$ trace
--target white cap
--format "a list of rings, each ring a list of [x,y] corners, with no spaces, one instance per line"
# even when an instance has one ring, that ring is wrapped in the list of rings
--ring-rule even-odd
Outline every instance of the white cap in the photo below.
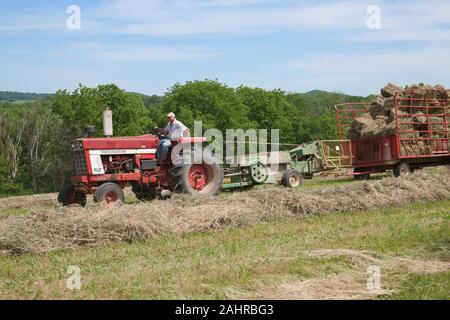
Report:
[[[175,118],[175,114],[172,112],[171,112],[167,114],[167,117],[170,117],[173,118],[171,117]]]

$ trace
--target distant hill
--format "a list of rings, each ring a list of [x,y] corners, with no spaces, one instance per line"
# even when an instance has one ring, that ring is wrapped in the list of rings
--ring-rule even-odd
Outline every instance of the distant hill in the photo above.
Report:
[[[42,93],[32,93],[20,92],[4,91],[0,91],[0,102],[23,102],[36,100],[40,100],[53,96],[52,94]]]
[[[319,90],[313,90],[305,93],[287,93],[288,100],[298,105],[300,101],[306,104],[332,105],[337,103],[348,102],[359,102],[368,101],[372,96],[366,97],[353,96],[338,92],[331,92]],[[0,102],[9,102],[18,103],[45,99],[53,96],[55,94],[41,93],[13,92],[11,91],[0,91]],[[145,105],[150,106],[154,106],[159,105],[162,101],[162,96],[154,95],[148,95],[135,92],[129,92],[129,93],[138,95],[143,100]]]
[[[347,103],[345,102],[354,103],[365,102],[370,101],[371,96],[365,97],[348,95],[343,93],[335,92],[331,92],[318,90],[314,90],[309,92],[303,93],[288,93],[286,96],[289,102],[298,108],[305,109],[309,109],[310,113],[318,115],[322,113],[333,109],[334,105],[341,103]]]
[[[308,92],[303,93],[299,93],[299,95],[308,98],[328,98],[335,99],[336,103],[343,102],[360,102],[365,101],[372,96],[366,97],[349,95],[345,93],[341,92],[332,92],[320,90],[313,90]]]

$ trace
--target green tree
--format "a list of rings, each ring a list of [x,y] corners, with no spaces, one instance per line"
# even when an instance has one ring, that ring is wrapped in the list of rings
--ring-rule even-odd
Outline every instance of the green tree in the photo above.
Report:
[[[296,108],[287,100],[283,91],[279,90],[268,91],[260,88],[251,88],[242,86],[237,89],[237,92],[246,107],[249,108],[251,120],[257,123],[257,128],[262,129],[267,129],[270,134],[270,129],[280,129],[280,142],[285,143],[293,143],[295,139],[294,124],[296,120]]]
[[[10,107],[2,108],[0,112],[1,113],[0,122],[0,155],[2,158],[3,167],[2,168],[3,174],[10,183],[16,183],[21,172],[22,155],[23,141],[27,124],[19,107]]]
[[[23,107],[22,113],[26,126],[23,142],[24,146],[23,150],[27,164],[27,171],[28,175],[27,180],[34,192],[37,192],[39,188],[46,187],[52,185],[57,186],[54,180],[60,175],[57,171],[61,157],[60,152],[65,149],[67,142],[60,138],[64,126],[61,118],[53,113],[50,107],[41,103],[29,103]]]
[[[249,109],[236,92],[236,90],[216,81],[209,80],[203,81],[191,81],[184,84],[176,84],[165,94],[163,102],[163,112],[173,111],[181,121],[192,129],[194,121],[202,120],[203,124],[203,128],[206,130],[210,128],[217,128],[223,132],[227,129],[235,129],[240,128],[244,129],[256,127],[256,122],[249,119]]]
[[[97,135],[101,137],[102,119],[102,114],[104,109],[109,108],[113,110],[114,128],[114,134],[119,136],[143,134],[149,132],[151,126],[148,111],[145,107],[141,98],[135,94],[125,92],[112,83],[107,85],[101,85],[95,88],[90,88],[80,85],[72,94],[63,89],[57,92],[53,101],[53,111],[63,119],[64,123],[67,127],[68,134],[73,138],[78,137],[83,135],[85,126],[92,125],[97,128]]]

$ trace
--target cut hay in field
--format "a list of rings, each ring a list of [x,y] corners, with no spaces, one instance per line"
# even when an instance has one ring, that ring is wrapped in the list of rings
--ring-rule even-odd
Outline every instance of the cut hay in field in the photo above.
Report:
[[[37,206],[50,205],[54,205],[57,194],[55,193],[51,193],[47,194],[40,194],[24,196],[17,196],[2,198],[0,198],[0,210],[6,209],[27,208]]]
[[[45,252],[62,248],[105,243],[113,241],[132,241],[169,233],[185,233],[245,226],[282,218],[302,217],[315,214],[326,214],[344,211],[356,211],[410,203],[416,201],[424,201],[450,199],[450,170],[443,170],[442,174],[436,175],[421,172],[401,178],[391,178],[370,182],[356,182],[348,185],[314,190],[275,188],[238,193],[229,196],[203,199],[179,195],[170,200],[115,207],[108,209],[99,207],[81,208],[58,208],[41,212],[25,217],[10,217],[0,221],[0,249],[13,253]]]

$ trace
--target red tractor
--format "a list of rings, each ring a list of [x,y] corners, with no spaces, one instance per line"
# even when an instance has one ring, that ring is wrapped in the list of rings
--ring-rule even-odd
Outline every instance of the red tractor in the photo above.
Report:
[[[76,175],[71,178],[72,183],[63,188],[58,195],[58,202],[65,206],[76,204],[84,206],[88,194],[93,194],[95,202],[110,204],[119,201],[125,202],[123,188],[129,184],[138,199],[146,201],[158,198],[165,198],[174,192],[210,196],[215,195],[220,191],[223,180],[222,168],[218,161],[208,154],[202,154],[201,148],[196,147],[207,139],[183,137],[179,142],[172,142],[173,147],[179,144],[183,144],[183,152],[173,161],[170,153],[165,161],[158,161],[155,156],[160,139],[157,135],[150,134],[132,137],[115,137],[93,138],[93,128],[88,128],[87,137],[74,140],[71,145],[75,161],[75,169]],[[195,162],[187,161],[188,157],[191,161],[194,155]]]

